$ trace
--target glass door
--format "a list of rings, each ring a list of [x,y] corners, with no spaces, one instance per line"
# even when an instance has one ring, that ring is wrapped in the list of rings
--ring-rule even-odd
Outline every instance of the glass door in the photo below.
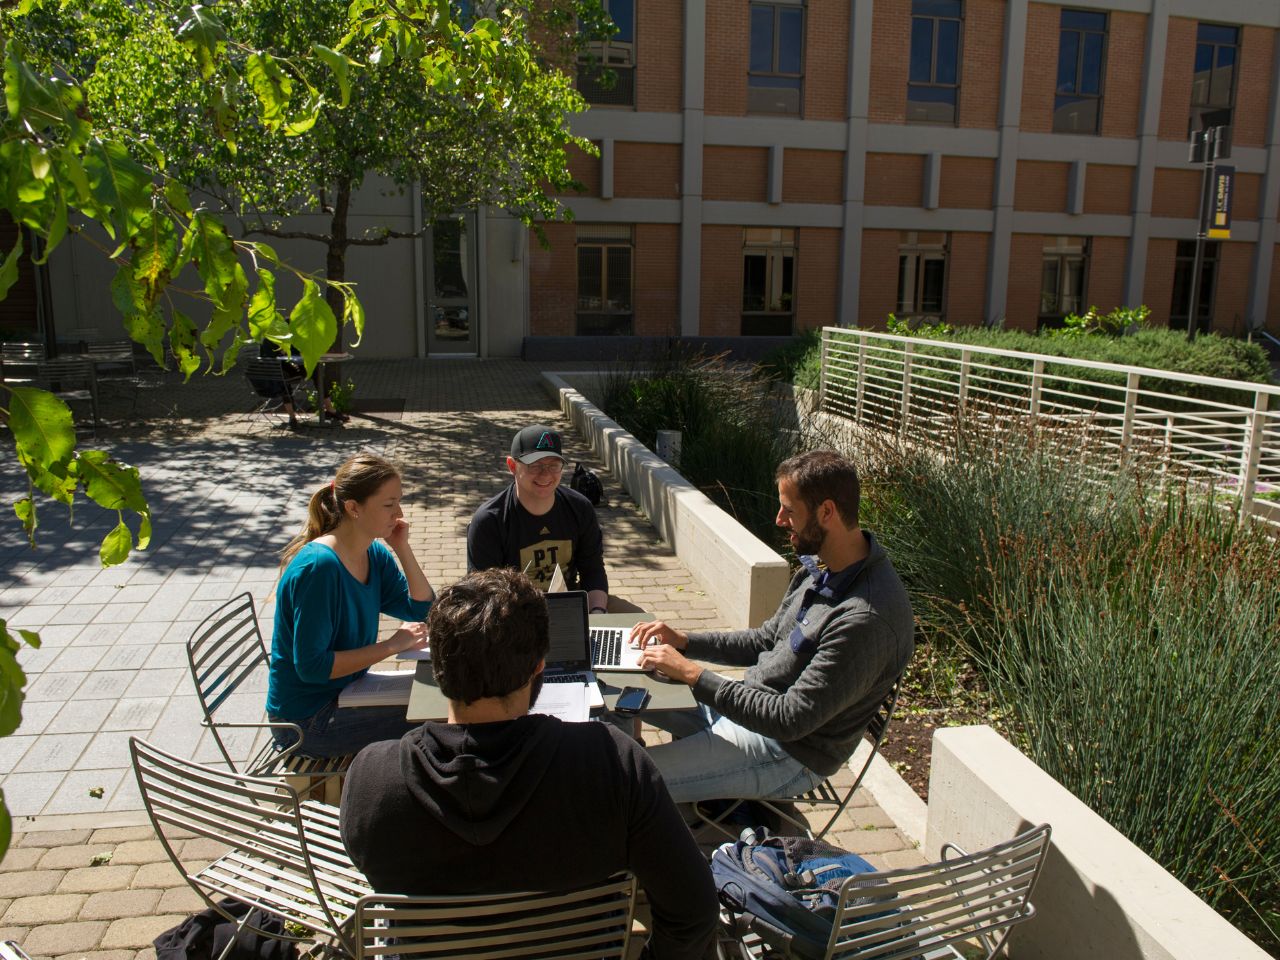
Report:
[[[476,267],[475,214],[469,213],[437,220],[427,232],[427,299],[425,315],[428,355],[475,355],[478,351],[478,333],[476,303]]]

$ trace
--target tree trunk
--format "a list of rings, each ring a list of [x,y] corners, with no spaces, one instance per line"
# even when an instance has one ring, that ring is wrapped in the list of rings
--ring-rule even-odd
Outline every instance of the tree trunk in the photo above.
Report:
[[[345,280],[345,259],[349,244],[348,229],[348,216],[351,197],[351,183],[345,179],[340,179],[334,201],[330,235],[327,248],[326,267],[326,280],[341,282]],[[331,285],[326,288],[325,299],[339,323],[339,343],[341,340],[341,324],[343,313],[344,298],[338,289]]]

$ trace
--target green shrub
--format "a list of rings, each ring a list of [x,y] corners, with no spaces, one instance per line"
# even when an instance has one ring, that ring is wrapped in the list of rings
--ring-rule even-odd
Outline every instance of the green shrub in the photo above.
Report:
[[[807,389],[817,389],[820,385],[821,331],[810,328],[794,338],[792,342],[771,352],[760,364],[761,372],[766,376]]]
[[[1090,458],[1050,456],[1044,438],[1006,434],[987,440],[968,436],[952,459],[897,445],[878,452],[865,483],[865,512],[909,586],[918,617],[937,635],[963,645],[999,701],[1008,707],[1023,748],[1046,771],[1264,946],[1280,946],[1280,822],[1272,810],[1280,791],[1280,698],[1280,547],[1269,529],[1237,524],[1230,513],[1182,488],[1159,490],[1141,476],[1097,477],[1081,466]],[[1085,433],[1057,439],[1057,454],[1066,442],[1089,443]]]

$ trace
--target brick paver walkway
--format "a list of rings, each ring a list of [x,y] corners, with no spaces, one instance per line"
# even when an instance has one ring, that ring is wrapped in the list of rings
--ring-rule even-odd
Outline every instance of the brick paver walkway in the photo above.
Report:
[[[250,399],[242,376],[198,378],[186,386],[150,389],[132,404],[105,405],[122,419],[100,432],[96,444],[141,467],[155,518],[152,547],[120,567],[104,570],[96,562],[96,544],[116,519],[88,505],[77,509],[73,524],[51,506],[42,506],[39,548],[31,552],[13,521],[0,528],[0,614],[13,626],[40,630],[43,647],[19,655],[30,678],[23,722],[16,735],[0,740],[0,784],[15,821],[16,841],[0,867],[0,939],[17,939],[33,957],[75,956],[119,960],[153,956],[150,941],[199,905],[147,827],[127,760],[127,739],[134,734],[177,752],[210,760],[215,756],[190,687],[183,644],[201,618],[225,600],[246,590],[253,596],[268,639],[279,550],[304,517],[307,498],[348,454],[367,447],[402,463],[414,548],[433,584],[446,584],[465,572],[465,526],[475,506],[507,482],[503,457],[516,428],[541,420],[569,429],[540,385],[538,368],[518,361],[352,361],[342,373],[356,382],[359,396],[404,399],[404,416],[357,418],[344,429],[311,428],[299,435],[240,419]],[[696,626],[723,626],[717,611],[637,509],[569,431],[567,454],[600,471],[609,503],[600,508],[612,591],[665,619]],[[879,809],[862,796],[837,833],[837,842],[889,865],[920,859]],[[204,840],[189,840],[179,855],[194,862],[217,854]],[[19,475],[0,476],[0,494],[10,501],[26,489]],[[239,704],[247,719],[261,713],[260,691]]]

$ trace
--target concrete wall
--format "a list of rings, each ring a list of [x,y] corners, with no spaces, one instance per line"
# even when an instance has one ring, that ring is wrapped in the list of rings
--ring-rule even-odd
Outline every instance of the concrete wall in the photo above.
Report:
[[[939,860],[941,844],[951,840],[970,852],[1007,839],[1033,825],[1047,821],[1053,828],[1051,849],[1033,898],[1038,910],[1036,920],[1013,929],[1008,948],[1009,955],[1024,960],[1078,960],[1082,958],[1120,960],[1264,960],[1268,955],[1095,813],[989,727],[975,726],[937,730],[933,743],[925,855]]]
[[[566,379],[593,375],[544,372],[544,385],[598,457],[605,462],[720,611],[723,618],[736,629],[757,626],[774,613],[792,576],[787,562],[748,531],[668,465],[586,399]]]

